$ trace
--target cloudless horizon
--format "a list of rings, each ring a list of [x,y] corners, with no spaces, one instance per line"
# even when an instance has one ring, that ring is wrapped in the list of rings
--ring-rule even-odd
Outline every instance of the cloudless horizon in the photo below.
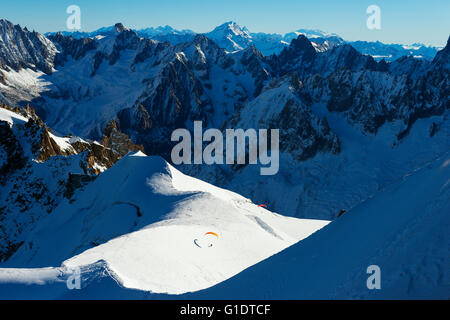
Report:
[[[81,31],[91,31],[120,22],[129,28],[138,29],[168,25],[176,29],[190,29],[199,33],[209,32],[215,27],[231,20],[248,28],[250,32],[260,32],[284,34],[299,29],[317,29],[336,34],[349,41],[362,40],[406,44],[420,43],[436,46],[445,46],[450,33],[450,1],[432,0],[427,1],[419,0],[399,1],[377,0],[343,0],[339,1],[327,0],[304,1],[298,0],[259,1],[255,0],[230,0],[221,2],[200,0],[173,0],[168,2],[149,0],[108,1],[104,0],[89,1],[85,0],[40,0],[39,2],[28,0],[20,0],[13,2],[2,1],[0,8],[0,17],[27,28],[42,33],[58,31],[67,31],[66,21],[69,16],[65,9],[72,4],[81,7]],[[381,10],[381,30],[369,30],[366,26],[366,20],[370,15],[365,12],[369,5],[378,5]]]

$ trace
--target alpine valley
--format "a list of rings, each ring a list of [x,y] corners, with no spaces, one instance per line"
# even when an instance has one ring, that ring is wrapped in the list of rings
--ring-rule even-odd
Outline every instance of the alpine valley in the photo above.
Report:
[[[92,32],[58,32],[44,35],[4,20],[0,20],[0,298],[162,298],[260,298],[450,298],[449,231],[450,180],[450,37],[444,48],[363,42],[348,42],[335,34],[303,29],[283,35],[252,32],[230,21],[205,34],[165,27],[131,30],[120,23]],[[202,121],[203,128],[279,129],[279,172],[275,175],[260,175],[260,167],[252,164],[175,165],[171,162],[172,132],[179,127],[194,131],[194,121]],[[385,265],[387,290],[369,294],[365,285],[366,267],[371,264]],[[198,248],[193,241],[208,232],[218,235],[213,247]],[[82,290],[67,290],[66,283],[73,269],[80,272]]]

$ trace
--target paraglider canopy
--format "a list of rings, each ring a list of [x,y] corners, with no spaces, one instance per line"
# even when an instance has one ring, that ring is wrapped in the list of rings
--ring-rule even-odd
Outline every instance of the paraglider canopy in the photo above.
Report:
[[[206,246],[211,247],[214,245],[209,241],[207,239],[203,239],[199,240],[200,239],[194,239],[194,243],[197,247],[202,248]],[[209,235],[212,236],[217,237],[215,238],[219,239],[219,235],[217,233],[213,232],[206,232],[203,236],[204,238]]]
[[[214,232],[206,232],[205,235],[213,235],[217,237],[218,238],[219,238],[218,234]]]

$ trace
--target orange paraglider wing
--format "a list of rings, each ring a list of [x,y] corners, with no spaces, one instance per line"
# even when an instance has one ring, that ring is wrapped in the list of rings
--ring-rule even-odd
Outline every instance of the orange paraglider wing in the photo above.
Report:
[[[219,235],[217,233],[213,232],[206,232],[205,235],[211,234],[212,235],[217,236],[215,237],[219,238]]]

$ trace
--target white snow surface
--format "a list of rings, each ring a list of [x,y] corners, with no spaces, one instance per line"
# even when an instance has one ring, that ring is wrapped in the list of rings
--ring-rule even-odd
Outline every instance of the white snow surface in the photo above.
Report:
[[[420,169],[394,183],[373,197],[362,203],[311,236],[276,255],[244,271],[235,277],[212,288],[192,294],[180,296],[184,299],[450,299],[450,240],[448,236],[450,223],[450,153],[445,156],[431,162]],[[381,273],[380,290],[369,290],[367,286],[368,273],[367,268],[372,265],[380,266]]]
[[[425,164],[422,168],[399,180],[307,238],[272,256],[244,270],[233,277],[205,290],[180,295],[146,294],[140,290],[130,290],[112,281],[111,277],[120,283],[120,272],[115,275],[114,263],[101,261],[82,267],[83,281],[88,284],[80,290],[68,290],[63,282],[67,277],[70,268],[95,260],[95,250],[108,251],[107,247],[118,249],[117,256],[125,257],[123,252],[129,249],[137,252],[139,248],[134,248],[118,238],[66,261],[61,268],[11,269],[0,269],[0,297],[19,298],[24,295],[33,298],[65,298],[174,299],[355,299],[449,299],[450,263],[448,256],[450,248],[448,233],[450,222],[450,154]],[[225,250],[231,234],[208,226],[210,230],[222,232],[214,247],[205,250],[209,258],[202,258],[203,249],[199,249],[195,257],[213,264],[218,252],[214,253],[214,249]],[[133,244],[142,248],[139,257],[133,256],[137,261],[124,261],[125,268],[138,265],[147,259],[147,255],[142,255],[146,228],[122,237],[134,240]],[[371,265],[379,265],[381,272],[381,290],[369,290],[366,285],[368,276],[367,267]],[[181,238],[197,235],[196,231],[188,229],[181,231],[182,227],[175,221],[171,224],[165,223],[150,226],[149,229],[179,227],[180,235],[175,232],[166,235]],[[176,260],[180,266],[186,267],[185,257],[196,252],[179,242],[176,249],[165,243],[166,248],[178,251],[178,246],[187,251]],[[235,199],[233,194],[219,189],[210,192],[223,199]],[[197,264],[196,273],[203,274],[212,270],[206,265]],[[145,269],[138,271],[153,275],[159,274]],[[153,246],[144,248],[153,255]],[[174,268],[169,260],[167,273]],[[98,270],[103,267],[103,276],[98,277]],[[172,275],[182,279],[184,268],[181,273]],[[100,281],[92,282],[91,276],[97,276]],[[159,240],[173,242],[167,236]],[[201,184],[195,185],[192,189],[203,188]],[[202,229],[196,223],[189,227]],[[169,259],[170,252],[165,252],[165,259]],[[125,247],[113,246],[114,242]],[[157,157],[152,159],[161,163]]]
[[[92,270],[95,265],[102,263],[115,280],[123,287],[159,293],[178,294],[205,289],[229,278],[257,263],[305,238],[326,225],[329,221],[290,218],[276,214],[254,204],[249,200],[239,195],[185,175],[165,162],[162,158],[145,156],[141,151],[127,156],[101,175],[84,190],[76,194],[74,203],[63,203],[48,216],[40,221],[36,231],[31,234],[28,241],[0,268],[0,283],[23,283],[25,276],[32,283],[46,283],[58,281],[41,268],[62,263],[55,275],[79,267],[85,270]],[[20,267],[35,268],[36,274],[31,270],[16,269]],[[204,235],[208,232],[215,232],[218,236]],[[195,238],[200,247],[194,243]]]
[[[6,78],[6,86],[0,83],[0,90],[6,99],[7,104],[13,104],[19,101],[30,101],[35,98],[48,89],[50,82],[44,79],[45,74],[41,71],[35,71],[29,68],[23,68],[18,71],[12,69],[8,70],[2,70]]]
[[[74,149],[70,143],[72,138],[68,137],[60,137],[53,134],[49,132],[50,137],[54,140],[61,150],[66,151],[72,151],[70,152],[76,153],[75,149]],[[82,140],[81,138],[80,141]]]
[[[20,123],[24,123],[28,122],[28,119],[16,113],[6,109],[2,108],[0,108],[0,121],[4,121],[8,123],[12,127],[15,122]]]

